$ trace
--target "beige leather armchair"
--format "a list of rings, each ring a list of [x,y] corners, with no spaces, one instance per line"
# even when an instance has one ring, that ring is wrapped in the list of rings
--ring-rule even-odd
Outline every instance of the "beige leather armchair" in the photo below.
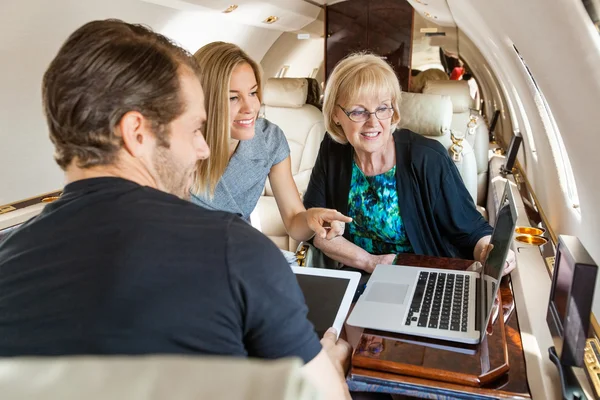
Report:
[[[0,359],[0,398],[8,400],[31,400],[35,399],[54,400],[172,400],[209,400],[315,400],[321,398],[316,390],[300,373],[302,362],[298,359],[286,359],[274,361],[252,360],[242,358],[174,356],[106,356],[102,357],[80,356],[78,357],[10,358]]]
[[[448,151],[451,157],[456,155],[455,163],[466,187],[475,202],[477,199],[477,166],[473,149],[467,140],[462,140],[459,145],[455,145],[451,132],[452,110],[452,102],[448,96],[404,92],[402,96],[400,110],[401,121],[400,126],[440,142]]]
[[[472,110],[473,104],[468,83],[465,81],[427,81],[422,93],[444,95],[450,96],[453,107],[453,113],[451,125],[451,130],[457,132],[467,140],[473,149],[477,165],[477,204],[481,206],[486,206],[486,201],[488,178],[489,150],[489,134],[487,126],[483,117],[476,110]]]

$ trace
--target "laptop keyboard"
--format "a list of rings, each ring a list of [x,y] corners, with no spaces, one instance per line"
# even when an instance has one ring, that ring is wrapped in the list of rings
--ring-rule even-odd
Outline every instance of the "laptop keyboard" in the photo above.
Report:
[[[470,281],[471,277],[467,275],[421,271],[419,276],[415,292],[411,303],[406,325],[415,325],[419,327],[424,327],[461,332],[467,332]]]

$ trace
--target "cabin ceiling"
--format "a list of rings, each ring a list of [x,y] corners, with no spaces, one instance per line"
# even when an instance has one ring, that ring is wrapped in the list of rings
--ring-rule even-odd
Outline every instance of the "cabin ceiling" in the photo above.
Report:
[[[416,12],[417,12],[427,20],[441,26],[449,27],[450,26],[455,26],[454,19],[446,0],[406,0],[412,5]]]
[[[227,18],[242,24],[281,31],[290,32],[300,31],[304,27],[317,19],[324,5],[333,5],[347,0],[233,0],[226,2],[222,0],[139,0],[144,2],[151,3],[182,11],[194,11],[199,12],[221,14],[232,4],[238,5],[237,9],[227,14]],[[425,18],[436,24],[443,26],[455,26],[452,16],[445,0],[406,0]],[[279,18],[275,23],[267,24],[263,22],[268,16],[275,16]]]
[[[222,0],[139,0],[145,2],[152,3],[182,11],[192,11],[225,15],[233,21],[243,24],[268,29],[290,32],[298,31],[315,20],[323,9],[318,4],[331,3],[324,0],[240,0],[233,0],[226,2]],[[263,22],[266,18],[272,16],[279,18],[276,22],[269,24]],[[227,14],[222,13],[232,4],[238,5],[237,9]]]

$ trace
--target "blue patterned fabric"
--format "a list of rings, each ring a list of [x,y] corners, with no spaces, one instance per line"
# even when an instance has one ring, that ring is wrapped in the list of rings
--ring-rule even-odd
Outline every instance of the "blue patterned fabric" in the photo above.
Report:
[[[353,218],[353,222],[349,224],[349,232],[353,243],[370,253],[378,255],[385,254],[410,253],[414,252],[409,240],[400,214],[395,174],[396,166],[382,174],[374,176],[366,176],[360,169],[357,164],[353,161],[351,182],[348,203],[348,215]]]

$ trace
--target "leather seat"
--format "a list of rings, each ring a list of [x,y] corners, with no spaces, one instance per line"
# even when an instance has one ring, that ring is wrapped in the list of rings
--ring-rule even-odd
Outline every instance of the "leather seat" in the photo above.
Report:
[[[410,86],[410,92],[417,93],[422,93],[426,83],[429,81],[445,81],[449,80],[449,76],[445,72],[438,69],[427,69],[429,70],[422,71],[417,75],[411,79]]]
[[[488,176],[489,152],[489,134],[487,126],[483,118],[478,111],[470,109],[474,104],[470,94],[469,84],[465,81],[427,81],[422,93],[429,94],[445,95],[450,96],[453,107],[453,113],[451,125],[451,130],[457,135],[464,137],[473,148],[477,165],[477,204],[484,207],[486,203]]]
[[[49,400],[98,400],[102,399],[123,400],[176,399],[181,400],[218,399],[311,400],[320,398],[316,389],[301,373],[301,360],[295,358],[270,361],[228,357],[140,356],[79,356],[77,357],[7,358],[0,360],[0,391],[3,399],[20,400],[44,399]]]
[[[324,118],[320,110],[312,105],[306,104],[308,91],[308,81],[304,78],[271,78],[266,81],[263,96],[263,108],[262,112],[265,118],[279,126],[286,136],[290,149],[292,174],[301,197],[306,190],[321,142],[325,134]],[[285,229],[268,180],[267,179],[264,195],[260,197],[257,205],[251,216],[252,224],[270,238],[281,249],[292,251],[296,250],[298,242],[290,238]]]
[[[449,96],[403,92],[401,100],[400,111],[400,127],[405,128],[439,142],[448,150],[456,165],[466,187],[475,202],[477,198],[477,165],[473,149],[468,141],[454,138],[451,132],[452,110],[452,103]]]

